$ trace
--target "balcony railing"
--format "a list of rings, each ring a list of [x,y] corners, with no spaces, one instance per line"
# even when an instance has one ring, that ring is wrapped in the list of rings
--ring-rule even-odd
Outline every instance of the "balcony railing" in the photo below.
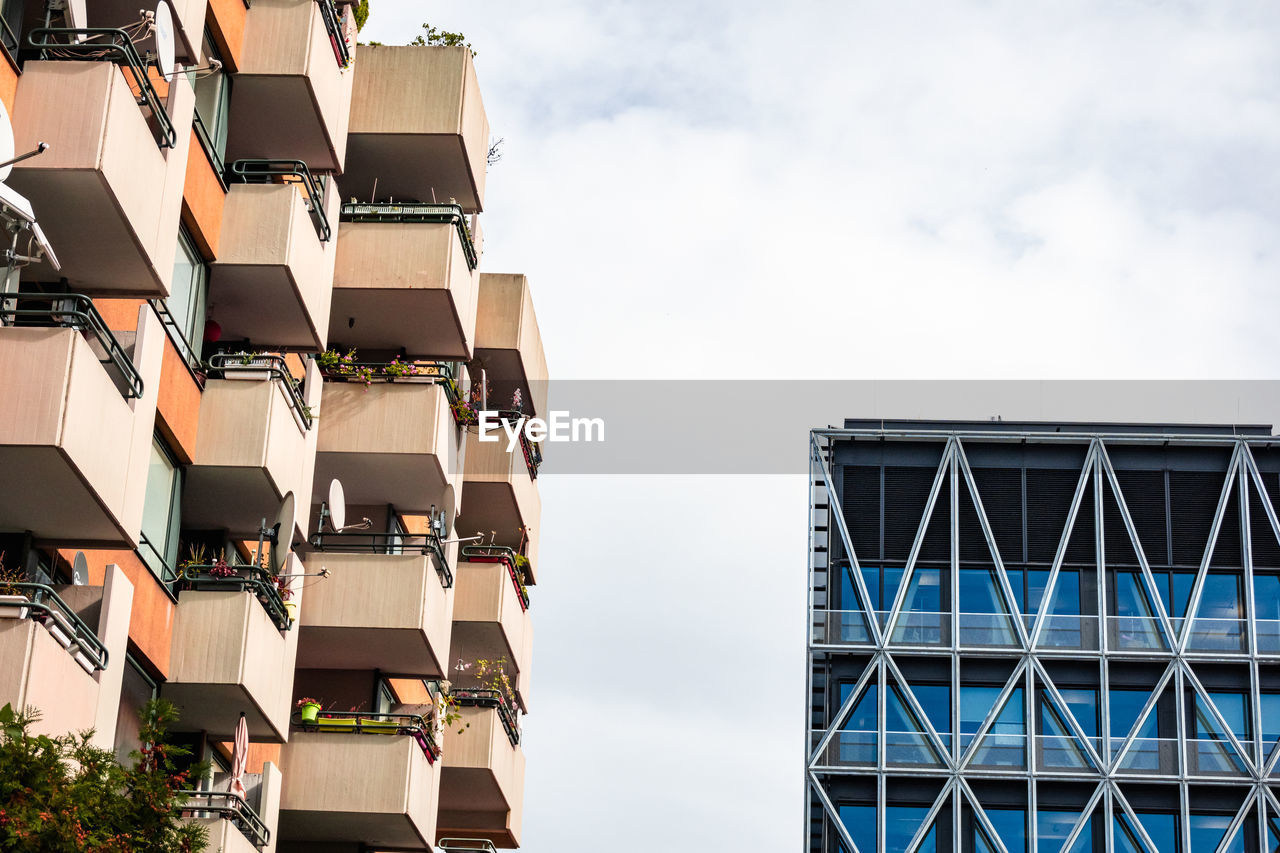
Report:
[[[346,532],[314,533],[309,542],[316,551],[335,553],[363,553],[392,555],[419,554],[433,557],[442,587],[451,588],[455,580],[438,537],[433,534],[401,534]]]
[[[499,562],[505,565],[521,602],[522,611],[528,610],[530,602],[529,597],[519,570],[517,566],[517,555],[514,549],[505,546],[491,545],[465,545],[461,550],[464,561],[488,563]]]
[[[449,693],[456,706],[465,707],[496,708],[500,720],[512,746],[520,746],[520,732],[517,713],[512,702],[499,690],[487,688],[463,688],[455,687]]]
[[[478,266],[478,256],[461,206],[454,204],[398,203],[353,203],[342,204],[340,216],[342,222],[389,222],[451,224],[455,226],[469,268],[474,271]]]
[[[211,356],[208,365],[209,378],[252,380],[252,379],[276,381],[284,392],[288,406],[303,430],[310,429],[313,424],[313,416],[310,409],[303,400],[300,385],[289,372],[284,356],[244,353],[222,353]]]
[[[311,173],[306,163],[300,160],[272,159],[243,159],[232,162],[227,170],[226,179],[228,183],[262,184],[285,183],[301,183],[307,206],[320,241],[328,242],[332,235],[323,200],[324,194],[319,183]]]
[[[255,596],[278,629],[282,631],[289,630],[292,622],[284,603],[277,579],[266,570],[257,566],[243,565],[184,564],[180,566],[178,572],[179,590],[206,591],[234,590],[251,592]]]
[[[28,36],[29,45],[41,51],[42,58],[58,60],[112,61],[128,71],[139,106],[144,107],[155,121],[157,142],[162,149],[176,146],[177,132],[149,78],[147,62],[139,53],[130,36],[125,30],[113,28],[36,28]]]
[[[16,598],[0,602],[7,609],[18,609],[21,618],[28,618],[41,623],[49,632],[87,671],[105,670],[108,663],[108,651],[97,636],[61,598],[52,588],[44,584],[21,582],[4,584],[0,589]],[[26,601],[16,601],[17,596],[24,597]]]
[[[107,326],[88,296],[76,294],[11,293],[0,295],[0,326],[55,327],[76,329],[84,335],[104,366],[126,398],[143,396],[143,381],[131,359]]]
[[[317,0],[321,16],[330,39],[337,63],[340,68],[346,68],[351,62],[350,49],[346,42],[341,24],[341,20],[333,0]]]
[[[442,838],[437,842],[436,850],[442,853],[487,853],[498,853],[493,843],[486,839],[462,838]]]
[[[186,798],[186,804],[182,807],[181,816],[185,818],[203,819],[218,817],[228,820],[257,848],[261,849],[267,845],[270,839],[270,831],[266,824],[241,796],[228,792],[187,790],[176,792]]]
[[[441,756],[440,747],[436,744],[432,731],[432,724],[419,715],[354,712],[320,711],[314,722],[303,721],[300,714],[295,713],[293,720],[295,727],[303,731],[329,733],[347,733],[377,735],[397,735],[413,737],[432,764]]]
[[[531,479],[536,479],[539,468],[542,462],[542,455],[539,443],[531,441],[523,429],[519,429],[518,435],[527,469]],[[499,420],[511,424],[519,424],[528,418],[521,412],[501,410],[497,412]]]
[[[394,359],[388,362],[357,361],[349,355],[342,355],[330,351],[319,356],[320,368],[326,381],[361,383],[367,385],[375,383],[394,383],[443,384],[451,405],[460,397],[456,383],[459,371],[458,362],[434,360],[406,360]]]

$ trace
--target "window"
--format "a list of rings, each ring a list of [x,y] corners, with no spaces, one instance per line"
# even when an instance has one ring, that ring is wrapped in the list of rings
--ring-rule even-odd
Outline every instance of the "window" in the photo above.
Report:
[[[221,175],[228,131],[231,81],[225,70],[191,72],[190,77],[196,95],[195,112],[195,125],[197,133],[217,172]],[[207,68],[214,61],[223,62],[207,28],[203,40],[200,66]]]
[[[180,229],[170,295],[166,301],[168,312],[172,321],[169,326],[180,338],[178,345],[189,365],[194,366],[199,363],[202,347],[207,311],[208,283],[208,268],[190,236],[185,229]]]
[[[151,570],[167,584],[176,578],[175,569],[178,555],[182,482],[182,471],[163,442],[157,436],[153,442],[145,494],[142,524],[142,543],[138,553]]]
[[[138,714],[140,710],[147,702],[156,697],[156,683],[131,656],[126,655],[126,663],[122,675],[122,682],[114,742],[116,758],[127,766],[131,764],[129,756],[131,752],[140,748],[140,722]]]

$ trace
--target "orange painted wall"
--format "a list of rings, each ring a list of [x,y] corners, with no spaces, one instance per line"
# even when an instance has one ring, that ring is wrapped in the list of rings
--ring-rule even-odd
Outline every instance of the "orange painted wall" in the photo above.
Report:
[[[207,17],[213,39],[222,55],[224,61],[230,66],[228,70],[233,72],[239,70],[247,11],[243,0],[209,0]]]
[[[0,63],[0,98],[11,117],[14,109],[18,79],[19,75],[16,67],[8,56],[7,51],[0,51],[5,54],[4,58]]]
[[[136,332],[139,308],[144,304],[145,300],[139,299],[120,299],[94,298],[93,303],[109,329],[116,332]]]
[[[184,186],[182,218],[206,260],[215,260],[218,252],[221,222],[226,195],[213,166],[193,129],[191,136]]]
[[[183,464],[193,463],[196,446],[200,402],[202,392],[173,343],[166,334],[157,405],[157,426],[171,449]]]
[[[174,603],[157,579],[132,551],[88,550],[83,551],[88,563],[88,582],[91,586],[104,584],[106,565],[114,563],[119,566],[134,586],[133,601],[129,631],[129,637],[138,652],[145,658],[150,669],[167,679],[174,611]],[[58,554],[69,562],[74,558],[74,550],[61,550]]]

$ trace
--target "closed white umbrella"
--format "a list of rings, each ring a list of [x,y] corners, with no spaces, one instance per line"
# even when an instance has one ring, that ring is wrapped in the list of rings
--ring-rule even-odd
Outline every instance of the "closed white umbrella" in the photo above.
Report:
[[[243,783],[243,777],[247,766],[249,739],[247,721],[244,713],[242,712],[235,731],[230,785],[229,792],[242,798],[246,797],[246,790]]]

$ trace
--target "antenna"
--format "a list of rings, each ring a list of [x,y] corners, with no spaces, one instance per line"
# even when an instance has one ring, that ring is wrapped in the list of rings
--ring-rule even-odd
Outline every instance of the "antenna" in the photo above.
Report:
[[[88,576],[88,566],[86,557],[82,551],[77,551],[73,559],[73,574],[72,583],[75,585],[86,585]]]
[[[159,0],[154,16],[154,32],[156,56],[156,62],[162,76],[169,78],[174,72],[176,51],[175,30],[171,12],[167,2]]]

